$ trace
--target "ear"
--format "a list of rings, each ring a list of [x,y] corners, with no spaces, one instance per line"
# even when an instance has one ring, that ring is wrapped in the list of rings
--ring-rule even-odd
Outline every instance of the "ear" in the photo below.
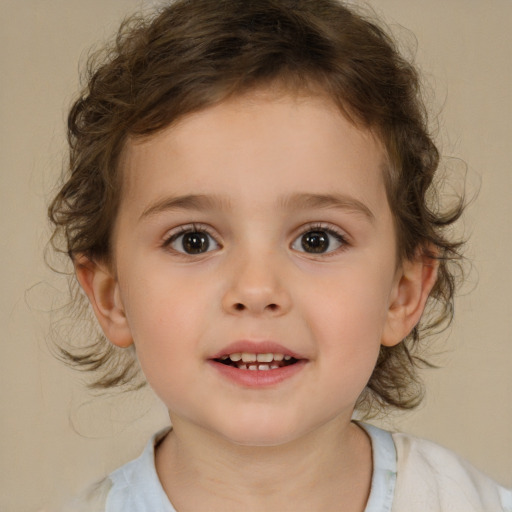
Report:
[[[88,298],[98,321],[107,339],[115,345],[124,348],[130,346],[133,341],[121,299],[118,282],[106,264],[95,262],[83,255],[75,257],[74,263],[77,279]]]
[[[381,344],[388,347],[396,345],[402,341],[413,329],[417,325],[424,310],[426,302],[437,279],[438,262],[436,258],[421,250],[413,260],[408,260],[403,263],[397,273],[395,284],[392,292],[387,319],[382,338]]]

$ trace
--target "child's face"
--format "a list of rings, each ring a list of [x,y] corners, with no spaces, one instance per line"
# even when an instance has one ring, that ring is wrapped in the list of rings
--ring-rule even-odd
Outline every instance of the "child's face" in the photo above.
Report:
[[[394,227],[382,175],[384,151],[372,134],[352,126],[327,99],[276,97],[253,94],[194,114],[144,142],[130,142],[123,156],[124,190],[114,237],[115,271],[114,300],[127,320],[124,336],[110,335],[112,342],[125,345],[133,337],[140,363],[150,384],[169,409],[174,422],[204,429],[236,443],[264,445],[288,442],[338,420],[349,421],[356,401],[371,376],[381,345],[399,342],[390,334],[390,318],[400,290]],[[221,357],[242,352],[278,355],[257,371],[222,364]],[[290,366],[283,366],[283,356],[292,356]]]

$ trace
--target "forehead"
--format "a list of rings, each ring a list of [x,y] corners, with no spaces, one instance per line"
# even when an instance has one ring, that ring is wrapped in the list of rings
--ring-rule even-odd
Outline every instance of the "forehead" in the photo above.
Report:
[[[237,97],[184,117],[176,123],[156,134],[144,139],[128,141],[121,159],[121,169],[123,177],[123,201],[139,198],[143,202],[162,194],[172,193],[178,195],[190,193],[192,187],[195,194],[233,195],[232,199],[244,197],[249,189],[252,196],[272,202],[280,194],[299,192],[324,193],[338,188],[362,201],[374,200],[384,192],[383,168],[386,160],[383,145],[372,132],[356,126],[342,115],[338,107],[324,96],[273,94],[264,91]]]

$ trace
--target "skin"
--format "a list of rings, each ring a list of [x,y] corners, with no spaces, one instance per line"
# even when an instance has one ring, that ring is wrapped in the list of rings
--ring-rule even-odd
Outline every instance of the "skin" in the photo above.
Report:
[[[223,103],[187,117],[148,139],[129,142],[122,157],[123,193],[113,241],[114,256],[112,265],[77,258],[77,275],[109,340],[122,348],[134,343],[141,365],[150,385],[167,406],[174,429],[157,448],[156,467],[163,486],[177,510],[332,510],[363,511],[368,496],[372,469],[370,441],[351,420],[354,406],[371,375],[381,346],[398,344],[417,323],[435,279],[435,265],[421,258],[398,265],[394,225],[382,174],[386,156],[381,144],[368,130],[359,129],[344,118],[327,99],[259,91]],[[270,340],[299,355],[303,364],[293,376],[273,385],[250,388],[225,378],[210,360],[238,339],[259,343]],[[208,251],[187,255],[180,234],[186,229],[202,233],[209,241]],[[303,245],[305,233],[322,232],[330,244],[325,252],[313,253]]]

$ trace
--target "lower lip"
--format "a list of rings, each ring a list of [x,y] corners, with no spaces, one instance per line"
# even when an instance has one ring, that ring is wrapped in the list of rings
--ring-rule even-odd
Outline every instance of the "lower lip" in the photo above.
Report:
[[[231,366],[220,363],[214,360],[209,360],[209,363],[225,378],[239,385],[250,388],[262,388],[275,386],[291,378],[303,370],[306,364],[306,360],[300,360],[293,364],[274,369],[266,370],[244,370]]]

